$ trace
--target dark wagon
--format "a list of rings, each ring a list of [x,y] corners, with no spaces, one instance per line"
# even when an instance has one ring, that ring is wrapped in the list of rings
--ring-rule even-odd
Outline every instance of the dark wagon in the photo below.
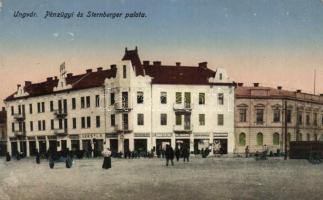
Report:
[[[290,142],[290,150],[289,155],[290,159],[308,159],[311,163],[316,164],[318,164],[322,162],[323,160],[323,142],[321,141],[292,141],[294,142]]]

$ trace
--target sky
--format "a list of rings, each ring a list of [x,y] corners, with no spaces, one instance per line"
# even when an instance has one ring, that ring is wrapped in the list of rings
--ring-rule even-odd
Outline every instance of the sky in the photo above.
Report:
[[[233,81],[242,82],[246,85],[258,82],[262,85],[274,87],[281,85],[285,89],[293,90],[300,89],[305,92],[313,93],[314,71],[316,69],[316,93],[323,93],[323,14],[323,0],[162,0],[67,0],[0,0],[0,99],[4,98],[15,92],[17,85],[25,81],[40,82],[51,76],[57,76],[59,72],[59,65],[65,61],[67,71],[75,74],[82,73],[87,69],[101,67],[106,68],[122,59],[125,47],[132,49],[138,46],[140,56],[142,60],[159,60],[166,64],[173,64],[180,61],[184,65],[197,65],[198,62],[207,61],[210,68],[215,69],[219,67],[225,68]],[[81,12],[86,15],[88,11],[112,13],[122,13],[123,17],[113,19],[109,18],[76,17],[77,12]],[[74,11],[74,16],[68,19],[54,17],[44,18],[47,11],[69,13]],[[125,13],[141,12],[146,14],[144,18],[124,18]],[[24,13],[36,12],[37,17],[14,17],[14,12]],[[5,105],[0,101],[0,106]]]

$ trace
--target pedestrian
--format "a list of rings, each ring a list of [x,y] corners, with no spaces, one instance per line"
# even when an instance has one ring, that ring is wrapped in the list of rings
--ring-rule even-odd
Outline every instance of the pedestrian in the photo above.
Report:
[[[9,162],[11,160],[11,156],[10,156],[9,152],[6,152],[6,161]]]
[[[65,159],[66,168],[71,168],[73,164],[73,158],[72,158],[69,150],[67,147],[66,154],[66,161]]]
[[[178,146],[176,146],[175,149],[175,154],[177,162],[179,161],[180,155],[180,150]]]
[[[107,169],[111,168],[111,152],[109,148],[108,148],[102,152],[102,154],[104,158],[104,159],[102,167],[103,169]]]
[[[40,164],[40,155],[38,149],[36,151],[36,163],[39,164]]]
[[[49,156],[49,166],[52,170],[54,167],[54,163],[55,165],[54,160],[51,154]]]
[[[204,148],[201,149],[202,158],[205,158],[206,156]]]
[[[186,159],[187,162],[189,162],[189,153],[190,155],[189,148],[186,146],[188,145],[183,145],[183,159],[184,163]]]
[[[167,143],[165,152],[166,162],[166,166],[168,166],[169,162],[170,159],[172,166],[174,165],[173,158],[174,160],[174,152],[173,148],[169,145]]]
[[[246,146],[245,151],[245,157],[248,158],[249,156],[249,148],[250,147]]]

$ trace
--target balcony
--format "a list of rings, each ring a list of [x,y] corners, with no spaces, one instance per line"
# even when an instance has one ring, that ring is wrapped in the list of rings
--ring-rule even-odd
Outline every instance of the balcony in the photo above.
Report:
[[[21,137],[26,136],[26,132],[22,130],[18,130],[13,132],[16,138],[17,137]]]
[[[63,110],[54,110],[54,114],[57,119],[61,119],[66,118],[67,114],[67,112]]]
[[[67,129],[54,129],[54,134],[58,136],[66,136],[67,134]]]
[[[122,127],[122,124],[116,124],[114,127],[115,132],[120,133],[128,133],[132,132],[131,127],[130,129],[129,125],[123,125]]]
[[[114,107],[117,112],[130,112],[132,109],[130,105],[128,104],[130,103],[116,103],[115,102]]]
[[[24,121],[25,119],[25,114],[21,113],[23,114],[14,114],[13,116],[15,120],[20,121]]]
[[[175,125],[173,126],[173,130],[176,134],[177,133],[179,132],[186,133],[192,132],[193,128],[193,125],[191,124],[187,124],[189,125]]]
[[[190,103],[186,103],[176,104],[176,102],[173,106],[173,108],[175,112],[179,112],[190,113],[192,110],[192,104]]]

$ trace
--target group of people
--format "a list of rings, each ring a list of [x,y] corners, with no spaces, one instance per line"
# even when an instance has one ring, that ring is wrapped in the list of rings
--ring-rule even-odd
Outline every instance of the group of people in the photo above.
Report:
[[[183,145],[181,148],[178,146],[177,145],[174,152],[174,149],[168,144],[167,143],[165,151],[166,165],[167,167],[169,164],[169,160],[173,166],[174,164],[174,160],[175,156],[178,163],[180,157],[184,157],[183,158],[184,163],[185,161],[189,162],[189,159],[190,153],[189,149],[187,145]]]

